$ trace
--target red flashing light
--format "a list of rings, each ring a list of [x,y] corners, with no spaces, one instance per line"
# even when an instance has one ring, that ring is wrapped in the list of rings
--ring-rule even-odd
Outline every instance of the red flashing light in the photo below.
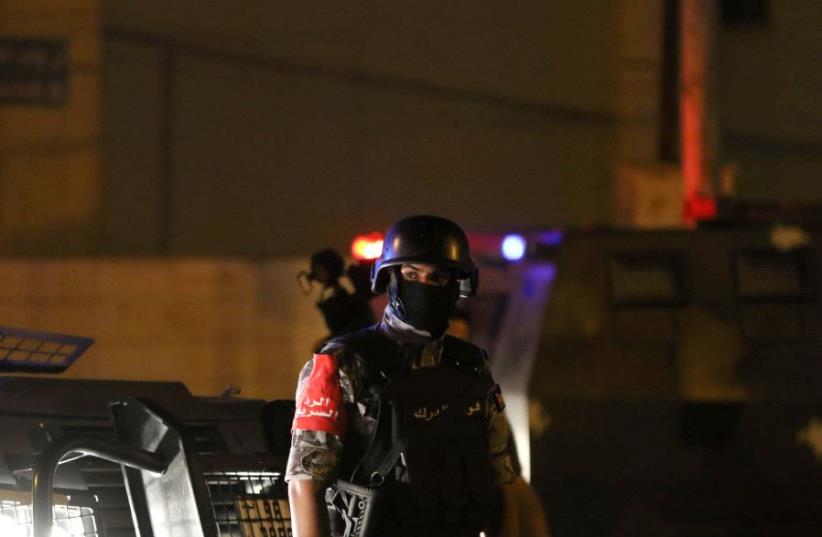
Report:
[[[383,240],[383,236],[379,231],[361,235],[354,238],[351,245],[351,253],[353,257],[359,261],[372,261],[378,258],[382,254]]]
[[[684,215],[687,221],[701,221],[715,219],[717,216],[717,206],[716,201],[713,197],[696,196],[685,201],[684,208]]]

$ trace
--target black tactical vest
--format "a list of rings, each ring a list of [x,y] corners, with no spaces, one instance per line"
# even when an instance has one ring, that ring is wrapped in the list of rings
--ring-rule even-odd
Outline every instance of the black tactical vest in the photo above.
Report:
[[[486,367],[484,352],[476,346],[445,335],[440,365],[411,370],[404,361],[399,344],[373,327],[333,340],[331,346],[343,346],[349,359],[358,360],[363,400],[358,402],[370,416],[376,417],[376,427],[369,430],[348,427],[339,473],[340,482],[330,488],[327,499],[336,499],[337,507],[331,508],[332,526],[336,535],[364,535],[354,528],[364,522],[340,521],[371,502],[367,537],[389,535],[478,535],[480,530],[487,529],[498,507],[488,442],[489,395],[495,387]],[[344,491],[353,491],[354,496],[343,501]]]

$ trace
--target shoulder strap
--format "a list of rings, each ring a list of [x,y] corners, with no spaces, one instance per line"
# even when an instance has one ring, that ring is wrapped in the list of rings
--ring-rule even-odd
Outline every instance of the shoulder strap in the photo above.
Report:
[[[370,367],[387,372],[395,371],[400,366],[402,361],[399,352],[398,344],[379,330],[377,324],[360,330],[338,336],[328,341],[322,351],[338,348],[351,352],[361,359]]]
[[[352,452],[344,448],[342,467],[345,479],[370,486],[376,483],[381,483],[394,467],[403,447],[392,438],[392,417],[391,406],[387,404],[378,390],[373,400],[377,406],[378,423],[372,432],[362,439],[361,443]],[[398,344],[386,335],[376,325],[336,337],[329,341],[322,352],[339,352],[348,354],[350,358],[360,361],[363,367],[360,371],[362,383],[367,386],[384,386],[393,375],[402,368],[403,361]],[[392,443],[381,442],[383,438]]]
[[[392,447],[375,471],[369,476],[371,486],[379,486],[383,484],[385,480],[393,470],[397,464],[405,448],[404,443],[400,438],[392,443]]]

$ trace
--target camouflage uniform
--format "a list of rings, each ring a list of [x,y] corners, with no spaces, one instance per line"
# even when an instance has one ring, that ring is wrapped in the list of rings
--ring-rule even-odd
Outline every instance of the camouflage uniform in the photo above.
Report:
[[[346,429],[353,428],[361,432],[373,431],[378,421],[365,410],[363,391],[367,388],[360,385],[359,361],[351,359],[347,350],[332,343],[308,362],[300,373],[296,395],[298,416],[292,434],[292,440],[285,478],[289,481],[295,479],[312,479],[327,485],[333,480],[341,457]],[[420,332],[397,318],[387,309],[379,328],[388,336],[399,343],[412,369],[440,366],[443,338],[431,340],[425,332]],[[504,406],[497,392],[489,392],[486,406],[489,425],[489,449],[497,483],[510,483],[516,478],[509,448],[509,429],[502,410]],[[332,387],[317,393],[315,383],[329,383]],[[301,422],[299,418],[301,411],[304,416],[311,414],[314,421]],[[318,375],[318,363],[327,371]]]

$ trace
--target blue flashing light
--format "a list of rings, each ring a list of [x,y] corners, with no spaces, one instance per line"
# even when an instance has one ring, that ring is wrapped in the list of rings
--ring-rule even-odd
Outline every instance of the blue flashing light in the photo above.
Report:
[[[561,245],[564,238],[564,234],[562,228],[555,228],[544,232],[538,235],[537,239],[539,243],[543,244],[550,247],[557,247]]]
[[[509,261],[516,261],[520,260],[524,257],[526,249],[526,240],[521,235],[513,234],[509,234],[504,237],[501,246],[501,253],[504,258]]]

